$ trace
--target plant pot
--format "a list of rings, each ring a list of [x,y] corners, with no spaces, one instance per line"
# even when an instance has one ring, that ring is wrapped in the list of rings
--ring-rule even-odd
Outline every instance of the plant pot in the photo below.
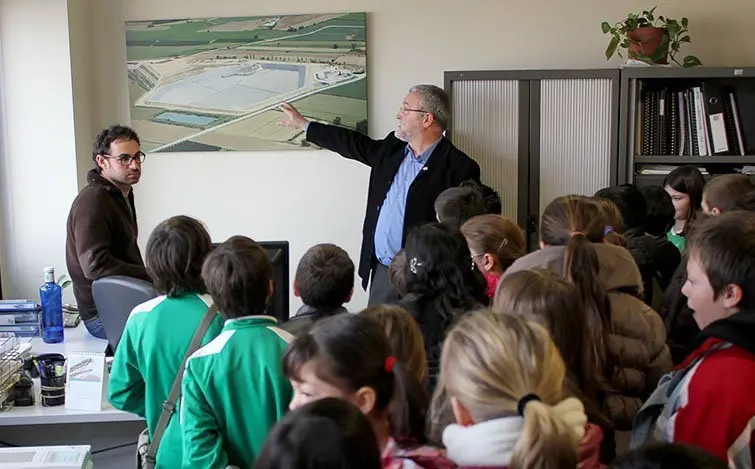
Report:
[[[636,59],[640,56],[647,57],[651,57],[660,46],[665,30],[664,28],[654,27],[640,27],[627,33],[630,43],[628,50],[629,58]],[[668,54],[655,62],[659,64],[668,64]]]

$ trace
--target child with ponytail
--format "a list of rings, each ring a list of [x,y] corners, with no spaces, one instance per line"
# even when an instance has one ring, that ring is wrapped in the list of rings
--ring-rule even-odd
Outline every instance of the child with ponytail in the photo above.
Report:
[[[563,389],[566,372],[563,360],[545,328],[518,316],[497,314],[485,308],[462,317],[449,333],[444,343],[441,362],[441,382],[449,399],[456,422],[443,431],[443,441],[449,459],[462,468],[559,469],[576,468],[578,464],[577,446],[584,433],[587,420],[582,403],[574,397],[565,399]]]
[[[594,200],[583,196],[572,195],[556,198],[546,206],[541,219],[541,249],[519,259],[504,273],[504,277],[525,269],[540,267],[556,272],[575,284],[585,307],[587,328],[590,333],[587,341],[595,368],[607,381],[605,402],[607,414],[618,431],[630,430],[634,415],[660,378],[671,366],[664,325],[659,315],[638,297],[642,294],[643,282],[637,265],[627,249],[605,242],[605,219],[601,210]]]
[[[308,333],[295,337],[283,359],[284,372],[291,382],[295,394],[289,406],[292,410],[310,402],[327,397],[338,397],[353,403],[367,416],[374,430],[381,451],[383,469],[438,469],[454,467],[441,455],[439,450],[425,446],[426,439],[424,430],[427,405],[427,397],[415,374],[393,356],[389,342],[380,324],[362,315],[339,315],[320,320]]]
[[[600,447],[600,460],[607,465],[615,456],[615,446],[614,427],[604,414],[606,377],[597,367],[588,343],[591,334],[587,326],[585,306],[576,286],[560,275],[545,269],[536,268],[519,271],[506,277],[499,285],[492,308],[495,313],[522,316],[527,320],[536,322],[547,328],[565,363],[566,371],[565,393],[578,398],[583,402],[590,424],[598,425],[600,429],[588,428],[586,436],[580,443],[580,453],[586,455]]]

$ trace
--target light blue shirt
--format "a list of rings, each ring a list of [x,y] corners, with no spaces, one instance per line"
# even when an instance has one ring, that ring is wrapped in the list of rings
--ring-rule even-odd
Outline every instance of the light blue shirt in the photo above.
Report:
[[[416,177],[423,169],[433,151],[440,142],[442,136],[432,144],[424,151],[418,155],[414,154],[408,143],[404,151],[404,158],[390,186],[379,212],[374,237],[375,254],[379,262],[386,266],[390,265],[392,259],[401,248],[406,204],[409,188]]]

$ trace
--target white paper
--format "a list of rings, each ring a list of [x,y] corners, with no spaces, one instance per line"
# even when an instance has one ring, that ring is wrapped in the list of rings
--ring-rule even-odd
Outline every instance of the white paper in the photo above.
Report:
[[[107,374],[106,375],[105,353],[77,352],[70,352],[67,358],[66,392],[65,401],[66,409],[97,411],[102,411],[104,405]]]

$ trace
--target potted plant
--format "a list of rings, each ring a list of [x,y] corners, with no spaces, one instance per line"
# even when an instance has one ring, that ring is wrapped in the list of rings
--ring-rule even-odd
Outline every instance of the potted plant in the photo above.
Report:
[[[669,59],[681,66],[690,67],[702,65],[700,61],[696,56],[688,55],[680,62],[675,58],[682,44],[691,42],[687,27],[689,22],[686,17],[679,20],[668,18],[661,16],[655,17],[654,13],[657,7],[639,14],[631,13],[622,21],[612,26],[607,22],[603,22],[601,26],[604,34],[610,35],[611,39],[605,53],[607,60],[615,54],[623,58],[621,49],[627,49],[629,58],[642,61],[651,64],[667,64]]]

